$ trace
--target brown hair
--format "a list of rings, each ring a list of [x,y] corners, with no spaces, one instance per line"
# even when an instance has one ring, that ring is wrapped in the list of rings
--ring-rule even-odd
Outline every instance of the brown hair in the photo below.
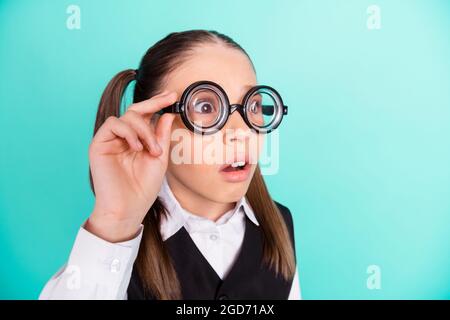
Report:
[[[118,73],[108,84],[101,98],[95,123],[94,134],[109,116],[120,117],[120,109],[124,92],[131,81],[136,80],[133,98],[133,102],[138,102],[148,99],[161,91],[164,86],[165,76],[174,70],[188,58],[193,49],[204,43],[220,43],[232,48],[239,50],[248,57],[246,51],[230,38],[215,31],[197,30],[171,33],[147,50],[141,61],[138,70],[129,69]],[[284,279],[288,280],[293,278],[295,271],[295,260],[293,247],[286,224],[277,206],[272,199],[261,174],[259,167],[257,167],[246,195],[249,202],[254,211],[260,225],[264,237],[263,261],[277,274],[281,274]],[[136,267],[145,289],[158,299],[182,299],[178,278],[170,257],[166,249],[159,230],[161,216],[167,213],[161,202],[157,199],[153,204],[143,221],[144,231],[136,263]],[[90,182],[92,190],[95,194],[91,173]]]

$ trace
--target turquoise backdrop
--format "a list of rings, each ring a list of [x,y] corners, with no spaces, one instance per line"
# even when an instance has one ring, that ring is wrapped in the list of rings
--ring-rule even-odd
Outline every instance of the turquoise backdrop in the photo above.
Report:
[[[94,201],[88,182],[88,151],[98,100],[107,82],[117,71],[136,66],[148,47],[172,31],[201,28],[218,30],[232,37],[248,51],[257,69],[260,82],[271,84],[281,92],[290,111],[281,128],[281,167],[278,174],[266,178],[274,198],[290,207],[295,219],[297,252],[303,297],[307,299],[450,299],[450,2],[445,0],[256,1],[87,1],[12,1],[0,0],[0,244],[0,299],[35,299],[50,276],[65,262],[79,226],[89,215]],[[67,9],[71,4],[80,7],[81,29],[67,29]],[[367,286],[368,268],[373,265],[380,269],[381,288],[373,289]],[[381,28],[369,29],[371,16],[370,5],[376,5],[380,13]]]

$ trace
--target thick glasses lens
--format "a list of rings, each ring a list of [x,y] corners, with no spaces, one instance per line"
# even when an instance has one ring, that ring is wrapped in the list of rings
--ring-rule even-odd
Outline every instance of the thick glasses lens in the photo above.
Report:
[[[259,131],[264,132],[270,131],[277,127],[281,121],[283,110],[283,105],[280,97],[276,92],[268,88],[259,88],[252,93],[248,98],[246,102],[246,106],[245,110],[247,119],[253,127]]]
[[[192,91],[186,99],[186,116],[188,120],[197,130],[202,131],[215,127],[223,121],[224,110],[225,106],[223,94],[219,90],[212,86],[204,85]]]

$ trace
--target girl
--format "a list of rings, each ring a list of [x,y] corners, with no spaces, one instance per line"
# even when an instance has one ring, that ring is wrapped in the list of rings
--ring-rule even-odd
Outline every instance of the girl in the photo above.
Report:
[[[257,164],[260,146],[265,134],[277,127],[287,110],[276,91],[269,87],[258,87],[254,67],[247,53],[229,37],[214,31],[194,30],[169,34],[146,52],[137,70],[128,69],[119,73],[108,83],[100,101],[92,142],[89,149],[91,187],[95,195],[95,206],[90,216],[80,229],[66,265],[48,281],[40,295],[40,299],[300,299],[300,291],[295,259],[293,226],[291,214],[287,208],[271,199]],[[120,116],[120,107],[123,93],[130,82],[135,81],[133,104]],[[181,161],[209,153],[211,148],[221,161]],[[262,104],[261,95],[269,93],[275,101],[270,105]],[[267,126],[266,115],[272,117]]]

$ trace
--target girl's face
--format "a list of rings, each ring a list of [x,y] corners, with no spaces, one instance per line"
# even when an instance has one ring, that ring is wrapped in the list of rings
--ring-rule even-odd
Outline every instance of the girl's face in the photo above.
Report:
[[[180,116],[176,117],[172,129],[171,151],[167,173],[167,177],[175,195],[186,194],[191,198],[225,204],[229,204],[237,201],[246,193],[255,170],[261,145],[263,141],[263,136],[251,131],[238,112],[233,112],[230,116],[224,128],[215,134],[204,136],[195,134],[186,128]],[[197,81],[204,80],[212,81],[220,85],[225,91],[229,99],[230,104],[240,103],[248,90],[257,84],[256,76],[251,63],[245,54],[236,49],[229,48],[221,44],[204,44],[196,49],[186,61],[169,74],[163,89],[177,92],[179,101],[184,90],[191,84]],[[242,162],[246,163],[243,169],[233,168],[230,163]]]

